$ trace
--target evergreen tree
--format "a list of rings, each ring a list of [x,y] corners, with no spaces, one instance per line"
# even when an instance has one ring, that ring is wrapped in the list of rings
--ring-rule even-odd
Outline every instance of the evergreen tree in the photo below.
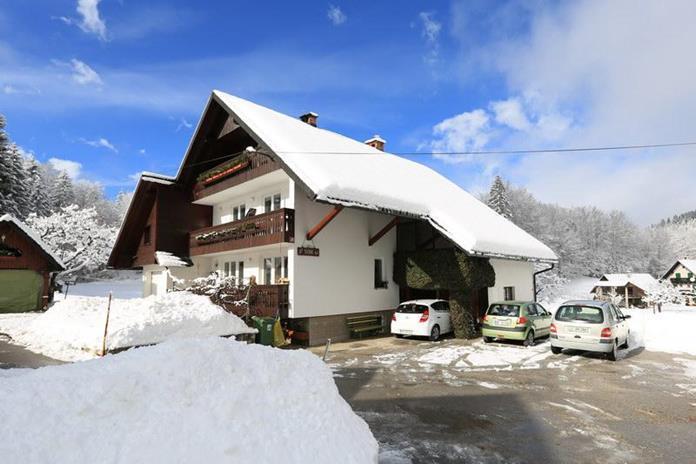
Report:
[[[28,158],[25,162],[25,169],[27,173],[27,182],[30,208],[30,212],[42,217],[51,214],[51,207],[46,189],[42,171],[38,163],[32,158]]]
[[[54,211],[61,208],[74,204],[75,198],[72,181],[66,172],[62,171],[56,177],[54,182],[50,187],[50,197],[51,207]]]
[[[488,206],[502,216],[508,219],[512,219],[512,210],[510,201],[509,201],[507,189],[500,176],[497,175],[491,187],[488,199]]]
[[[0,114],[0,213],[9,213],[21,219],[25,217],[29,212],[29,205],[26,181],[26,174],[23,164],[23,158],[19,150],[10,140],[5,131],[5,118]]]

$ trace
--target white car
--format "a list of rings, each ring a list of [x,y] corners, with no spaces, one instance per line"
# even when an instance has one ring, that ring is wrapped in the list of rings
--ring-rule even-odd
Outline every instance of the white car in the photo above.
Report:
[[[625,315],[611,303],[601,301],[566,301],[557,310],[550,328],[550,337],[551,349],[554,354],[560,353],[564,348],[578,350],[606,353],[608,358],[613,361],[617,360],[618,348],[628,348],[630,330],[626,320],[632,316]]]
[[[395,311],[392,317],[391,328],[391,333],[398,337],[407,336],[424,336],[433,341],[439,339],[441,335],[452,331],[452,326],[450,320],[450,311],[449,304],[446,300],[428,299],[414,300],[401,303]]]

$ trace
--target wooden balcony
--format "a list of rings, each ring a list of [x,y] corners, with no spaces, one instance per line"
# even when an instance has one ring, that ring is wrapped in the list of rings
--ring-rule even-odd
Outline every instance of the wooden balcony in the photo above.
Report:
[[[253,153],[241,156],[225,162],[201,174],[198,181],[194,186],[193,191],[193,200],[196,201],[222,191],[238,185],[250,180],[280,169],[280,165],[268,156],[258,153]]]
[[[294,210],[285,208],[274,211],[211,227],[195,230],[190,233],[189,246],[191,256],[222,252],[281,243],[294,243]]]
[[[275,317],[277,314],[282,318],[288,318],[289,296],[289,284],[275,284],[273,285],[257,285],[251,288],[249,299],[249,311],[251,316]]]

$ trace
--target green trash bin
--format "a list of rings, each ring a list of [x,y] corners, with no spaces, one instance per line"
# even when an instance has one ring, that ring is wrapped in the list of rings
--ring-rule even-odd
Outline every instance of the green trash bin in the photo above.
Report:
[[[257,343],[264,345],[273,346],[273,327],[275,322],[275,318],[269,317],[265,317],[253,316],[252,320],[254,323],[254,327],[258,330],[258,334],[256,336]]]

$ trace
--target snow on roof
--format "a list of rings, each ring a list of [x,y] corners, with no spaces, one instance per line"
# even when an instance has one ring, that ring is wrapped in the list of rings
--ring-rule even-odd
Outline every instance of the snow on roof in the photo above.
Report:
[[[681,263],[684,267],[693,272],[696,273],[696,259],[679,259],[678,262]]]
[[[8,222],[12,223],[16,226],[41,248],[41,249],[55,261],[60,268],[65,269],[66,267],[62,261],[43,241],[35,232],[35,231],[8,213],[0,217],[0,223],[4,222]]]
[[[646,273],[626,273],[622,274],[605,274],[602,279],[595,284],[595,287],[623,287],[630,283],[644,290],[647,290],[657,285],[658,281],[651,275]]]
[[[468,253],[473,255],[554,262],[558,259],[551,249],[523,230],[498,214],[445,177],[424,165],[382,151],[334,132],[308,125],[297,119],[220,91],[214,91],[213,95],[241,125],[270,149],[297,179],[320,201],[416,217],[427,220],[437,229]]]
[[[387,143],[386,142],[386,140],[382,139],[380,135],[376,134],[371,138],[366,140],[365,139],[364,143],[368,143],[376,141],[377,142]]]
[[[169,252],[159,251],[155,251],[155,259],[158,265],[166,267],[189,267],[193,265],[189,258],[176,256]]]
[[[142,172],[140,179],[144,181],[151,182],[160,183],[166,185],[170,185],[175,183],[176,177],[168,176],[151,172]]]

